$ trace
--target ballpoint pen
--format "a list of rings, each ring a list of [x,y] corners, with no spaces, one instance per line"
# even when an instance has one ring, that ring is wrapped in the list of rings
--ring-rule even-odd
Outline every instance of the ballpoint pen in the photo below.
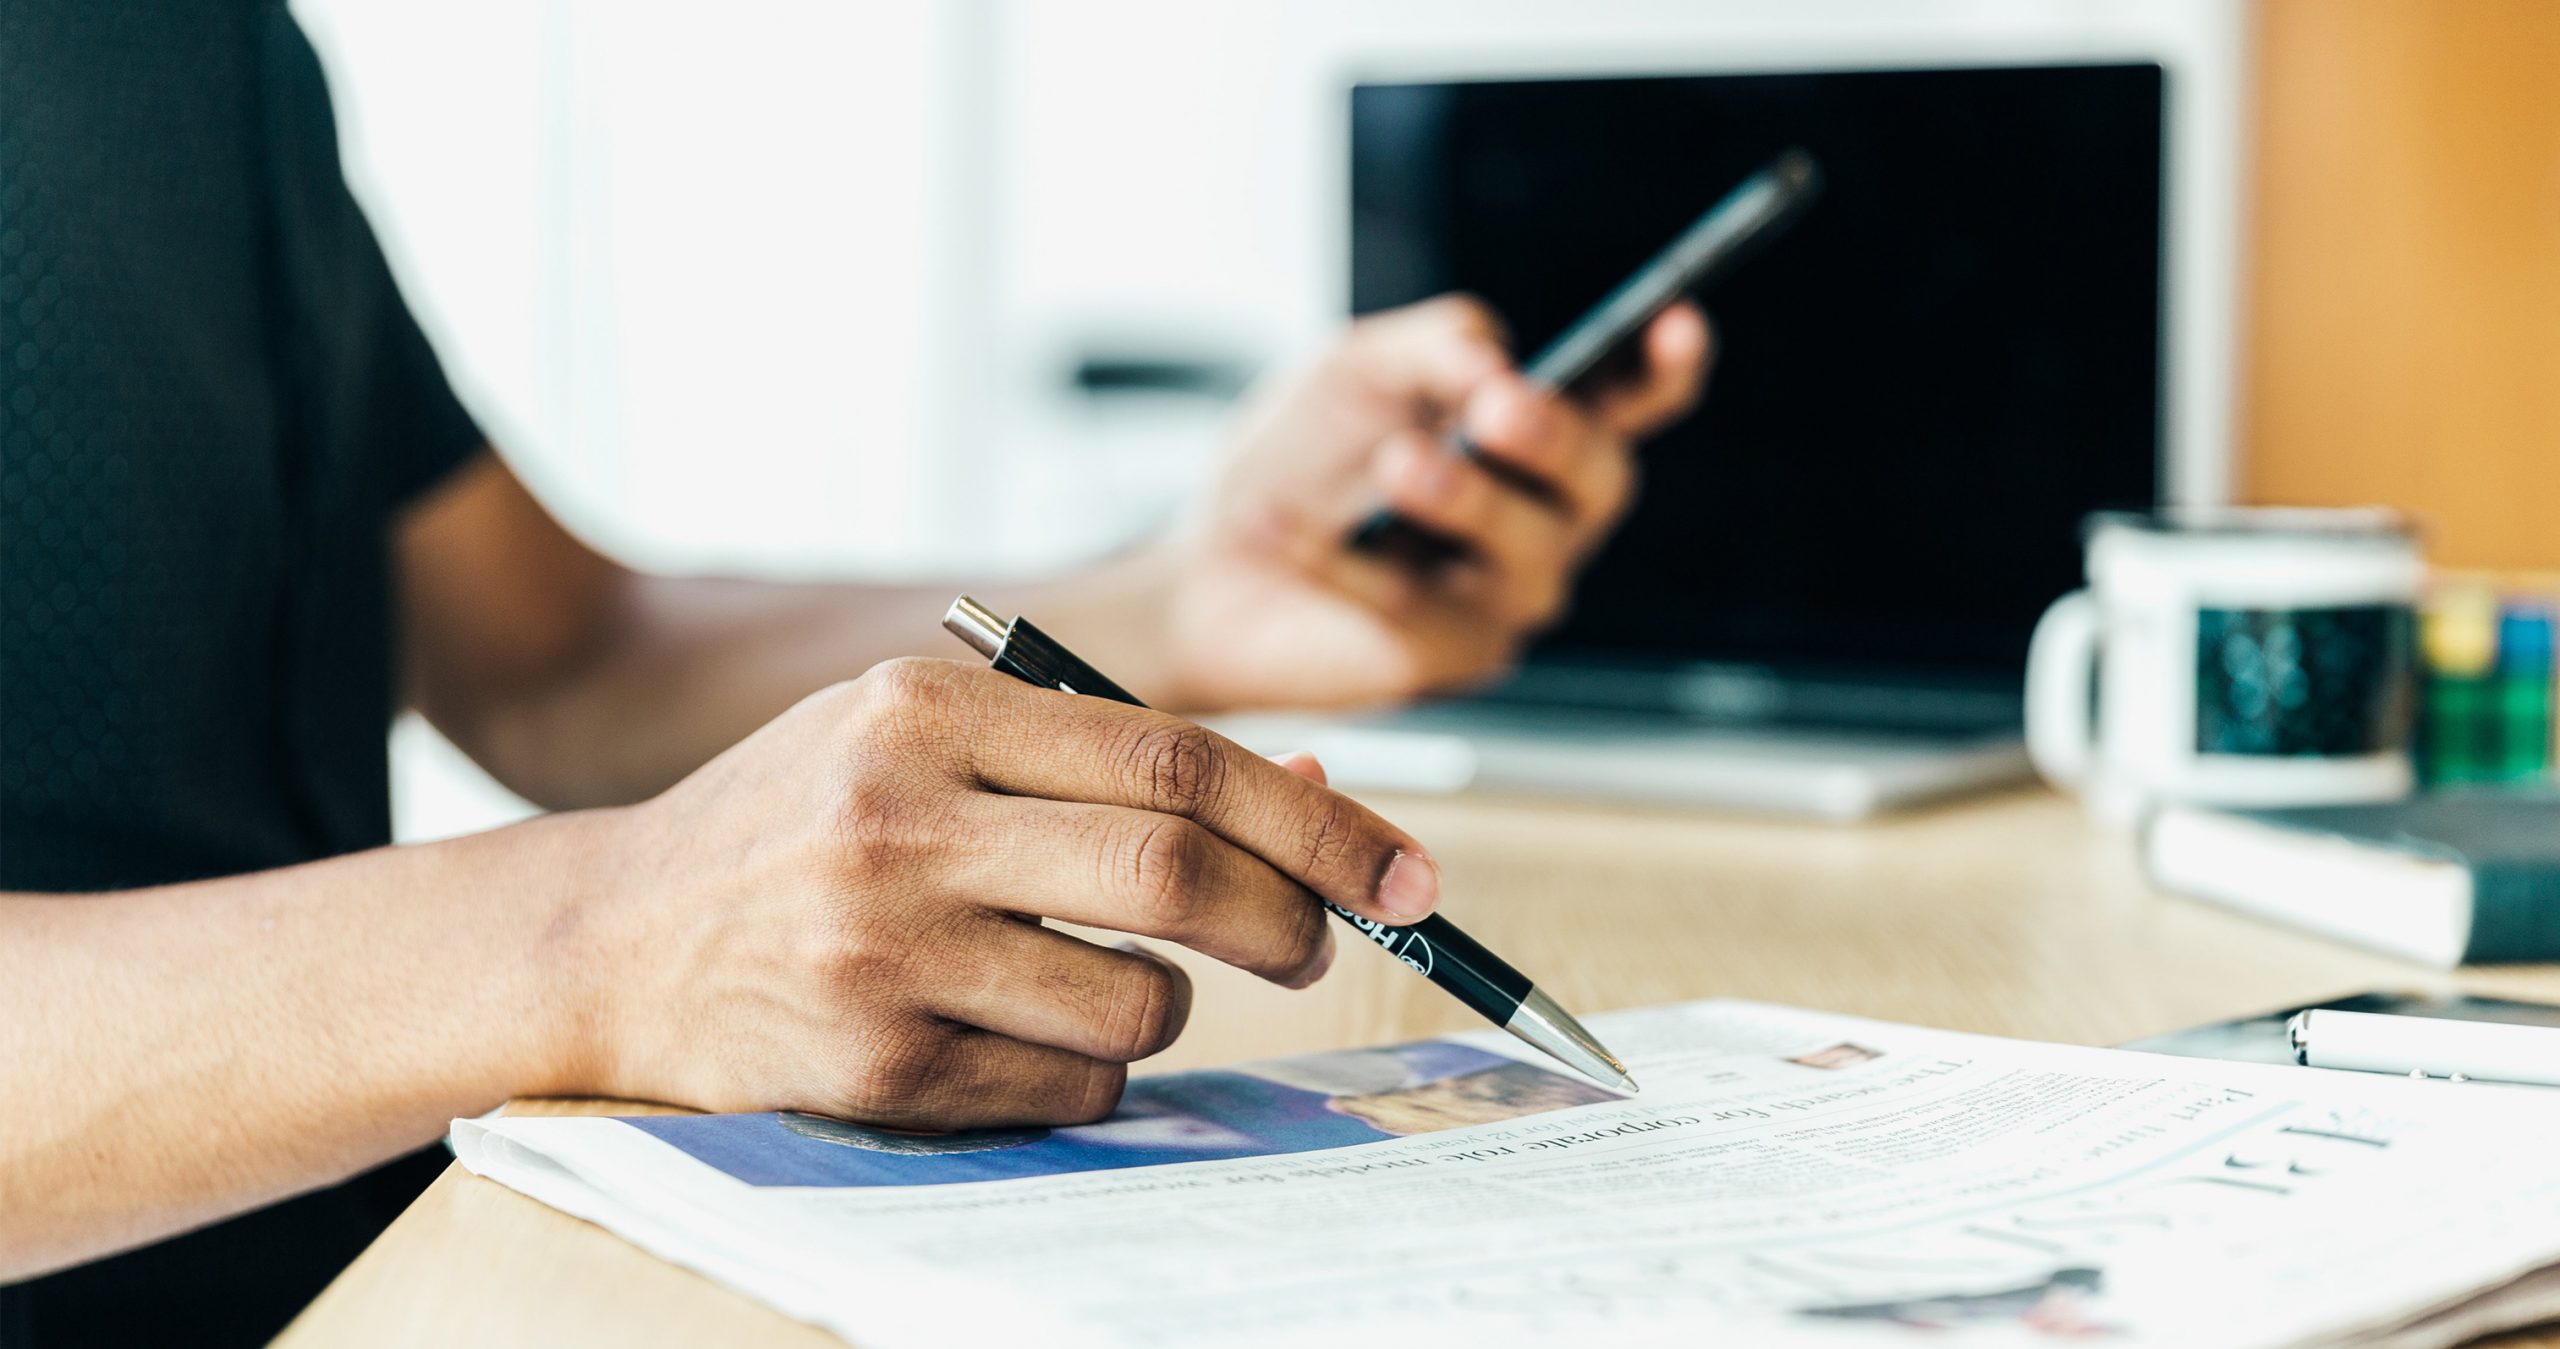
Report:
[[[2560,1087],[2560,1027],[2379,1014],[2324,1008],[2298,1012],[2287,1025],[2288,1040],[2297,1064],[2313,1067]]]
[[[1407,965],[1522,1041],[1595,1080],[1633,1093],[1640,1090],[1622,1062],[1529,979],[1437,913],[1409,925],[1387,925],[1324,900],[1325,907]],[[1024,619],[1003,620],[964,594],[949,609],[943,625],[989,660],[994,668],[1033,684],[1069,693],[1102,697],[1138,707],[1145,704]]]

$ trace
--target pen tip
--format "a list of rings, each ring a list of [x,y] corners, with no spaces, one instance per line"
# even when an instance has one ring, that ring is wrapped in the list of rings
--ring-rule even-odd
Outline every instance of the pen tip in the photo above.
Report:
[[[1641,1088],[1633,1077],[1622,1072],[1619,1076],[1619,1083],[1623,1090],[1632,1095],[1641,1093]]]

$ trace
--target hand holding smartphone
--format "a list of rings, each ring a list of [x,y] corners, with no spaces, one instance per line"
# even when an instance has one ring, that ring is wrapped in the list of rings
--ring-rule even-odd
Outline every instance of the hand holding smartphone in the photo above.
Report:
[[[1821,183],[1818,165],[1806,151],[1792,148],[1735,187],[1663,249],[1523,365],[1522,375],[1534,384],[1568,394],[1685,292],[1703,288],[1726,272],[1758,244],[1773,238],[1809,204]],[[1463,554],[1463,547],[1382,507],[1356,528],[1349,540],[1353,548],[1433,565]],[[1501,472],[1461,435],[1451,433],[1453,448]]]

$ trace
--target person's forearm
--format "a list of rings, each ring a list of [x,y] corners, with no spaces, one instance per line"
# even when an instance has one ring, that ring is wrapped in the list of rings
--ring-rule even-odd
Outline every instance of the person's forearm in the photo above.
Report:
[[[895,585],[811,584],[626,575],[610,618],[581,663],[541,689],[522,692],[476,736],[470,751],[513,789],[544,805],[560,808],[629,803],[660,791],[808,694],[898,656],[964,656],[939,625],[953,597],[965,588],[1008,611],[1035,614],[1040,624],[1105,666],[1141,696],[1179,708],[1180,694],[1167,686],[1160,632],[1168,562],[1160,549],[1146,549],[1046,580],[982,584],[960,580]]]
[[[446,843],[386,849],[273,872],[148,890],[82,896],[0,895],[0,945],[10,969],[0,988],[0,1283],[161,1237],[333,1181],[436,1139],[454,1115],[483,1112],[513,1095],[576,1091],[587,1079],[590,948],[600,940],[583,886],[599,874],[586,849],[591,817],[563,816]]]

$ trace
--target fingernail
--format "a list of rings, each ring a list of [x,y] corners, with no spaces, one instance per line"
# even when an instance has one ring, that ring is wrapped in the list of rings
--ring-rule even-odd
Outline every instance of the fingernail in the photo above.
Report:
[[[1329,785],[1329,777],[1322,765],[1310,751],[1295,750],[1282,754],[1271,756],[1273,761],[1302,777],[1322,785]]]
[[[1435,863],[1424,854],[1397,851],[1382,875],[1377,892],[1378,905],[1400,922],[1412,922],[1428,915],[1435,906],[1439,896],[1439,877]]]

